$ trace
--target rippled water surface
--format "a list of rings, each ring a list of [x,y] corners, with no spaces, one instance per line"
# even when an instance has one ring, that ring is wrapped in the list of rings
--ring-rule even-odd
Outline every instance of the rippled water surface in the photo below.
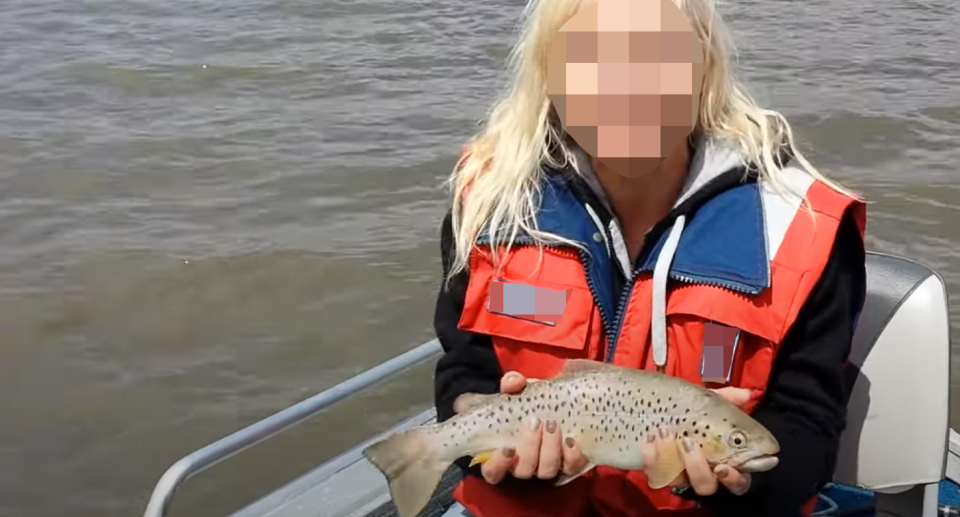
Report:
[[[432,302],[438,284],[437,229],[444,208],[441,182],[496,91],[521,4],[515,0],[386,0],[260,1],[5,0],[0,18],[0,485],[0,517],[101,517],[139,514],[161,472],[180,456],[431,337]],[[870,197],[869,248],[909,256],[939,269],[952,290],[953,310],[960,316],[960,47],[960,8],[954,2],[821,0],[739,0],[722,6],[740,44],[740,67],[758,99],[788,115],[817,165]],[[190,481],[174,505],[174,515],[218,515],[229,511],[430,402],[429,368],[422,369]]]

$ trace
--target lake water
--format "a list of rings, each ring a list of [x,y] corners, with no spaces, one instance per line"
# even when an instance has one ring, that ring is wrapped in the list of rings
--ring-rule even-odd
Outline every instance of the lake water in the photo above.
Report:
[[[140,0],[3,0],[0,23],[0,517],[98,517],[138,515],[161,473],[180,456],[432,337],[433,301],[439,282],[438,227],[444,208],[443,178],[502,82],[501,68],[521,6],[518,0],[321,0],[148,1]],[[743,77],[763,104],[779,108],[791,119],[809,155],[821,169],[870,198],[869,248],[915,258],[938,269],[950,286],[955,334],[960,318],[960,3],[912,0],[834,1],[739,0],[722,6],[738,40]],[[430,402],[430,367],[426,367],[192,480],[175,503],[173,515],[222,515]]]

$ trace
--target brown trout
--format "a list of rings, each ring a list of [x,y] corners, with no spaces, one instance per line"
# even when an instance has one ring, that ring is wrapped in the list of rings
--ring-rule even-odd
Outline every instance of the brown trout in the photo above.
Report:
[[[568,360],[557,378],[529,383],[521,394],[463,395],[458,402],[464,408],[461,413],[442,423],[423,426],[395,434],[366,448],[364,454],[386,477],[391,495],[401,517],[414,517],[425,507],[449,465],[460,457],[474,457],[473,463],[482,463],[497,449],[516,446],[523,419],[535,416],[542,421],[555,420],[565,437],[573,436],[589,462],[583,470],[572,475],[560,475],[556,482],[558,486],[569,482],[599,465],[628,470],[645,470],[651,488],[664,488],[685,470],[679,450],[669,448],[670,453],[661,455],[656,465],[644,466],[640,443],[644,437],[662,427],[673,431],[679,437],[689,437],[700,446],[710,465],[725,464],[746,472],[764,471],[776,467],[779,444],[771,433],[747,414],[712,391],[675,377],[587,360]]]

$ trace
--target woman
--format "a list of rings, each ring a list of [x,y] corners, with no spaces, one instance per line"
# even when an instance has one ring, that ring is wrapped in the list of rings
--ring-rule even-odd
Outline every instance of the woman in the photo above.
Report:
[[[436,407],[441,421],[451,417],[462,393],[520,392],[529,379],[554,377],[567,358],[585,358],[661,372],[707,386],[748,411],[777,437],[781,448],[776,469],[751,475],[723,465],[711,468],[691,442],[664,429],[637,439],[647,464],[680,442],[686,470],[668,489],[651,490],[643,473],[597,468],[558,488],[550,481],[560,473],[575,474],[588,467],[571,429],[565,432],[554,422],[529,421],[518,448],[495,452],[482,466],[468,467],[454,495],[476,517],[707,515],[768,516],[810,514],[817,490],[831,477],[849,395],[841,375],[865,292],[863,202],[819,173],[795,148],[790,127],[779,113],[759,108],[730,74],[726,34],[710,0],[532,0],[526,9],[524,29],[512,56],[512,83],[466,151],[451,178],[454,199],[441,231],[444,283],[437,300],[435,328],[445,352],[436,369]],[[557,290],[567,293],[561,310],[545,315],[541,300]]]

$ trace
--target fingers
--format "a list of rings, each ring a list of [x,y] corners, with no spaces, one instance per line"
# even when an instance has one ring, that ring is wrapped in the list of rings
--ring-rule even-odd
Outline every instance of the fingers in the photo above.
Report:
[[[518,478],[524,479],[528,479],[537,473],[540,456],[541,441],[543,432],[542,425],[539,419],[535,416],[524,421],[521,430],[517,448],[517,454],[518,458],[515,466],[513,470],[513,475]]]
[[[702,496],[711,495],[716,492],[718,485],[718,481],[716,476],[703,455],[702,450],[692,439],[684,437],[679,444],[683,456],[686,473],[690,486],[694,489],[697,494]]]
[[[537,472],[537,476],[541,479],[551,479],[555,477],[561,469],[562,461],[562,455],[561,444],[562,436],[558,425],[556,421],[550,420],[545,423],[541,440],[539,455],[539,463]]]
[[[750,487],[752,479],[750,473],[744,473],[726,465],[719,465],[714,469],[714,473],[719,481],[734,495],[743,495]]]
[[[573,437],[567,437],[564,441],[562,431],[555,421],[540,422],[535,416],[524,421],[516,449],[506,448],[494,452],[481,468],[484,479],[491,484],[499,483],[508,472],[512,472],[514,477],[528,479],[535,476],[542,479],[553,479],[561,472],[573,474],[583,469],[588,462]]]
[[[512,394],[521,392],[525,388],[527,381],[523,375],[514,371],[505,373],[500,382],[500,389],[502,393]]]
[[[562,455],[562,469],[565,474],[572,475],[582,470],[587,464],[587,460],[574,437],[568,436],[563,440]]]
[[[644,439],[641,445],[641,453],[643,460],[643,465],[653,465],[657,463],[658,457],[657,436],[653,433],[649,433]]]
[[[671,456],[671,451],[667,448],[677,447],[677,437],[669,430],[661,427],[653,437],[648,454],[651,456],[651,461],[655,462],[666,456]],[[685,472],[681,472],[669,485],[674,487],[683,486],[688,484],[688,480]],[[651,440],[649,436],[646,440]]]
[[[516,454],[515,450],[511,448],[506,448],[495,451],[492,455],[481,467],[481,471],[484,478],[488,483],[495,484],[499,483],[509,470],[515,460]]]

